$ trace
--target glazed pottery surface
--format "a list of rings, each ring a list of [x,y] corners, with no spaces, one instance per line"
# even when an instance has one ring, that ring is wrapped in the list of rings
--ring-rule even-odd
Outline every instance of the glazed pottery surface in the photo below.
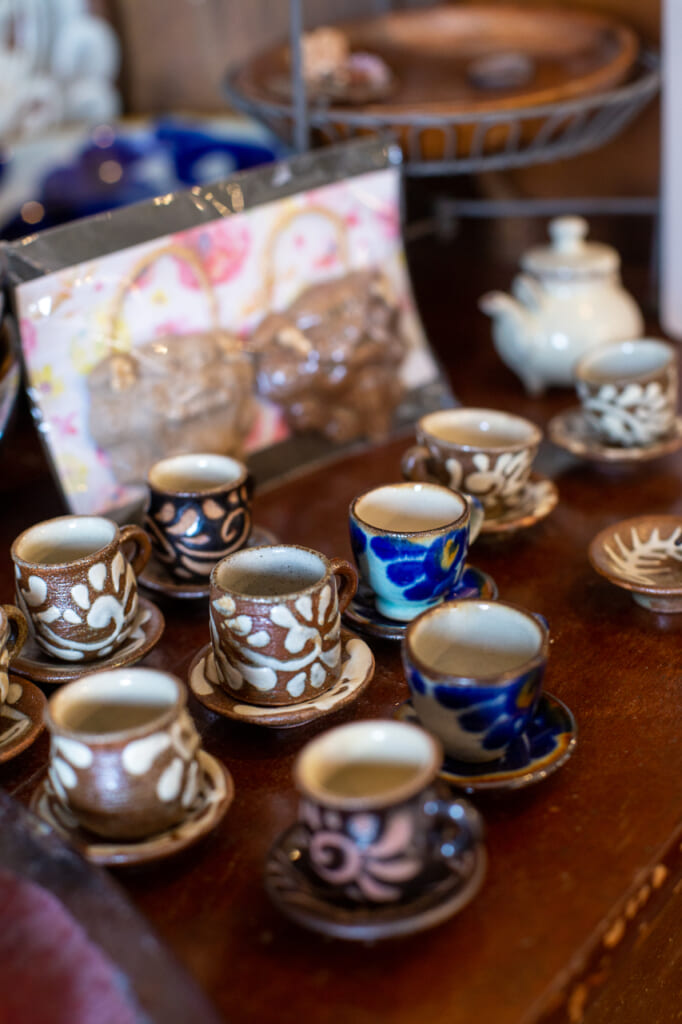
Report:
[[[27,638],[28,628],[25,615],[14,605],[1,605],[0,610],[0,710],[7,699],[9,691],[9,667],[11,659],[19,654]]]
[[[653,612],[682,613],[682,516],[649,514],[618,522],[604,529],[591,542],[588,553],[593,568],[615,585],[631,591],[634,601]]]
[[[482,516],[477,513],[475,527],[472,521],[471,506],[463,494],[438,485],[427,483],[404,483],[388,485],[371,490],[355,498],[350,507],[350,534],[352,549],[363,582],[373,592],[376,606],[380,614],[392,620],[408,621],[424,610],[438,603],[457,586],[463,574],[469,543],[480,527]]]
[[[549,228],[552,245],[532,248],[522,257],[523,272],[513,280],[511,296],[500,292],[487,293],[480,300],[480,308],[493,318],[493,341],[500,357],[521,379],[530,394],[540,394],[550,385],[569,386],[573,384],[575,364],[583,354],[606,342],[637,337],[643,330],[643,318],[637,305],[620,283],[618,254],[610,246],[585,241],[588,224],[580,217],[561,217],[552,221]]]
[[[541,429],[528,420],[502,411],[479,408],[459,408],[438,411],[421,418],[417,424],[416,433],[418,444],[407,451],[402,460],[403,473],[407,480],[431,480],[474,496],[483,504],[486,520],[498,517],[519,507],[523,502],[533,462],[543,435]]]
[[[422,726],[439,738],[449,756],[468,762],[492,761],[501,756],[514,739],[528,730],[540,698],[549,642],[548,630],[542,621],[524,610],[505,603],[470,600],[448,602],[422,615],[408,626],[402,650],[404,667],[415,711]]]
[[[83,663],[108,656],[125,643],[134,627],[138,613],[137,575],[145,566],[150,554],[150,542],[142,528],[135,525],[119,526],[104,517],[71,515],[45,521],[24,531],[14,542],[11,550],[15,568],[17,603],[26,617],[33,637],[47,653],[60,660]],[[124,552],[124,544],[136,546],[130,562]]]
[[[221,558],[246,545],[251,531],[251,483],[246,466],[238,460],[222,455],[197,453],[176,456],[159,461],[149,470],[148,479],[150,501],[145,523],[156,556],[175,581],[208,585],[211,570]]]
[[[197,797],[200,771],[197,758],[200,740],[186,707],[186,689],[173,675],[152,669],[134,668],[94,673],[67,684],[50,699],[45,720],[51,735],[49,778],[56,797],[84,829],[110,839],[136,839],[158,833],[180,822]]]
[[[0,765],[21,753],[34,742],[44,728],[43,719],[46,699],[42,691],[31,682],[10,675],[6,700],[0,707]]]
[[[444,867],[454,865],[477,845],[481,837],[481,821],[476,811],[463,801],[452,800],[446,790],[440,790],[436,778],[442,759],[442,748],[425,730],[394,721],[368,720],[337,727],[315,738],[300,751],[294,766],[294,781],[300,794],[299,823],[306,832],[302,848],[305,867],[326,890],[330,898],[372,906],[392,904],[416,894]]]
[[[225,689],[239,700],[260,705],[286,705],[305,701],[320,695],[333,687],[339,676],[342,652],[340,616],[357,590],[357,575],[353,566],[341,559],[328,559],[319,552],[293,545],[272,545],[242,550],[224,558],[211,573],[210,620],[211,636],[218,674]]]
[[[576,366],[576,389],[581,402],[584,421],[593,435],[605,444],[627,447],[649,445],[669,435],[675,423],[678,385],[676,352],[670,345],[657,339],[639,338],[603,346],[582,358]]]

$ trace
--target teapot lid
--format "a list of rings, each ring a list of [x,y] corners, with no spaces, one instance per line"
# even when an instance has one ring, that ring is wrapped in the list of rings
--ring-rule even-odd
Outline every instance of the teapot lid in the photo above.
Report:
[[[618,270],[620,263],[619,255],[614,248],[606,244],[585,241],[590,226],[584,218],[576,216],[566,216],[553,219],[549,225],[550,245],[533,247],[523,254],[521,261],[523,269],[539,277],[551,275],[566,278],[603,275]]]

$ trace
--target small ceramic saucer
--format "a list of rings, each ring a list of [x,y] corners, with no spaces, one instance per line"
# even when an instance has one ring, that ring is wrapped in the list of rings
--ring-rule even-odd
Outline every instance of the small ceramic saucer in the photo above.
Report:
[[[593,568],[615,585],[631,591],[633,599],[642,606],[652,611],[667,613],[682,613],[682,516],[650,514],[621,521],[611,525],[595,536],[589,546],[588,555]]]
[[[165,623],[162,613],[150,600],[140,597],[138,614],[131,633],[124,645],[108,657],[87,662],[72,662],[60,661],[49,656],[38,645],[30,634],[22,650],[12,661],[12,672],[39,683],[48,684],[59,684],[68,682],[87,673],[130,665],[142,659],[158,642],[163,632]]]
[[[531,526],[548,516],[555,507],[559,499],[559,492],[553,481],[539,473],[533,473],[521,496],[519,503],[512,509],[506,511],[498,516],[484,519],[480,531],[482,535],[500,534],[514,531]]]
[[[238,701],[221,687],[216,670],[211,643],[204,646],[193,659],[188,672],[188,683],[193,694],[205,707],[217,714],[237,721],[277,728],[288,728],[305,724],[325,715],[336,711],[355,700],[370,682],[374,673],[374,657],[368,645],[363,641],[344,632],[342,636],[342,666],[339,678],[332,689],[313,699],[296,704],[280,706],[261,706]]]
[[[151,591],[160,593],[166,596],[181,599],[200,599],[208,597],[210,592],[210,586],[208,582],[195,583],[179,580],[172,576],[165,565],[153,555],[147,565],[138,578],[138,582]],[[255,526],[252,530],[246,547],[252,547],[277,543],[277,539],[273,533],[265,528]]]
[[[303,867],[301,843],[306,833],[296,824],[278,839],[269,852],[265,870],[265,888],[276,907],[287,916],[299,924],[318,932],[338,938],[365,942],[398,937],[419,932],[438,925],[465,907],[479,891],[485,875],[487,860],[484,846],[480,844],[464,854],[458,861],[459,870],[455,871],[443,866],[441,877],[431,882],[414,898],[397,903],[369,908],[329,899],[322,886],[317,884]]]
[[[199,759],[203,774],[202,785],[196,800],[181,823],[161,833],[141,840],[127,841],[105,840],[80,827],[69,811],[60,802],[46,776],[32,796],[31,809],[61,836],[71,842],[88,861],[107,866],[121,866],[136,865],[161,860],[193,845],[217,826],[231,805],[234,795],[234,784],[229,771],[218,761],[204,751],[199,751]]]
[[[605,445],[592,435],[580,408],[574,408],[565,411],[552,418],[547,427],[548,436],[554,444],[578,456],[595,461],[610,462],[639,462],[661,457],[676,451],[682,446],[682,416],[678,416],[669,435],[650,445],[625,447]]]
[[[43,713],[46,703],[46,698],[40,689],[28,681],[15,678],[10,674],[9,679],[10,684],[7,701],[0,708],[0,764],[15,757],[32,744],[44,728]]]
[[[343,615],[343,621],[349,628],[372,637],[388,640],[400,640],[404,637],[408,623],[387,618],[377,611],[373,593],[361,583],[358,591]],[[450,598],[477,598],[493,600],[498,596],[497,586],[491,576],[472,566],[466,566],[460,583]]]
[[[534,719],[528,731],[513,742],[503,757],[491,762],[481,763],[470,763],[458,761],[446,755],[440,774],[443,779],[468,793],[486,790],[514,790],[542,781],[563,765],[572,753],[577,741],[577,729],[573,713],[559,699],[545,692],[540,699]],[[419,725],[418,717],[409,700],[396,709],[393,717]]]

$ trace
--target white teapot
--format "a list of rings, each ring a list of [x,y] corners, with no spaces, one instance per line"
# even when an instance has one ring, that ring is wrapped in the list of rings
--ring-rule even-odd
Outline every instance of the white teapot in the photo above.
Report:
[[[513,279],[511,293],[491,292],[481,296],[479,307],[493,319],[493,340],[499,356],[519,377],[530,394],[540,395],[548,385],[570,386],[574,383],[573,365],[587,350],[605,342],[631,339],[643,333],[643,319],[637,304],[621,285],[619,256],[615,249],[605,244],[585,241],[589,224],[581,217],[559,217],[549,223],[551,245],[531,248],[521,258],[522,271]]]

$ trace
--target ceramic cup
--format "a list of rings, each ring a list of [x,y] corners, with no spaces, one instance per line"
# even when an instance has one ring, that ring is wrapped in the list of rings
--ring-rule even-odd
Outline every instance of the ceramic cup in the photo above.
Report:
[[[530,421],[503,411],[478,408],[456,408],[429,413],[418,421],[416,432],[418,444],[405,451],[402,462],[403,475],[409,480],[431,480],[474,496],[480,500],[489,519],[514,509],[522,501],[542,435],[540,428]]]
[[[415,893],[446,865],[454,870],[482,838],[482,821],[474,808],[463,800],[454,799],[436,778],[442,762],[442,750],[438,742],[420,727],[394,721],[368,720],[340,726],[317,736],[302,749],[294,765],[294,780],[301,797],[299,817],[306,839],[302,847],[307,869],[336,897],[372,905],[392,903]]]
[[[213,454],[185,454],[161,460],[153,465],[148,474],[150,498],[145,524],[155,553],[173,577],[183,581],[207,582],[213,567],[221,558],[245,545],[251,533],[251,482],[246,466],[232,457]]]
[[[197,757],[201,741],[186,710],[186,690],[181,682],[169,673],[143,668],[126,668],[86,675],[60,688],[50,700],[44,717],[51,737],[49,777],[57,798],[81,826],[100,836],[112,839],[138,839],[164,831],[183,819],[198,796],[200,773]]]
[[[575,368],[576,387],[587,428],[605,444],[628,447],[646,446],[670,433],[675,423],[678,384],[676,351],[669,344],[658,339],[641,338],[601,345],[580,359]]]
[[[350,507],[350,531],[352,550],[363,581],[373,592],[377,609],[382,615],[393,620],[408,621],[426,609],[438,603],[450,594],[462,576],[469,544],[477,535],[482,519],[481,510],[460,493],[441,486],[427,483],[399,483],[373,489],[355,498]]]
[[[122,646],[133,629],[138,610],[137,576],[147,563],[150,553],[150,542],[143,529],[135,524],[119,527],[112,521],[104,517],[71,515],[43,521],[20,534],[12,544],[11,552],[15,567],[17,603],[25,615],[34,638],[47,653],[62,661],[85,662],[107,656]],[[130,562],[124,552],[124,546],[134,544],[134,552]]]
[[[542,619],[509,603],[455,599],[425,613],[408,625],[402,648],[403,661],[414,709],[422,725],[440,739],[448,755],[463,762],[487,762],[501,757],[511,742],[526,731],[533,718],[541,693],[549,641],[548,629]]]
[[[217,673],[225,689],[245,702],[263,705],[289,705],[310,699],[330,689],[338,678],[341,665],[340,616],[357,590],[357,573],[351,564],[339,558],[328,559],[317,551],[295,545],[275,545],[243,549],[224,558],[211,573],[210,626]]]
[[[28,635],[28,628],[25,616],[15,605],[1,605],[0,610],[0,709],[7,699],[9,690],[9,668],[12,657],[19,653]]]

